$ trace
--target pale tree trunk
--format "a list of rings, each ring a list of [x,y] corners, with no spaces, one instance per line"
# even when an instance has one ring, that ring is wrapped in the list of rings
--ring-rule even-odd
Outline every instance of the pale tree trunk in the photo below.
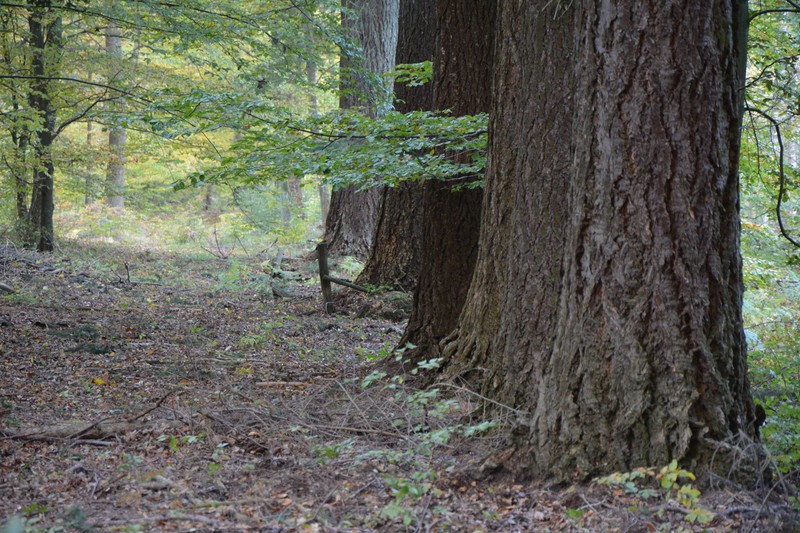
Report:
[[[318,192],[320,203],[320,207],[321,219],[324,223],[327,219],[330,209],[331,194],[327,186],[322,183],[318,183]]]
[[[445,353],[451,356],[445,371],[454,376],[477,368],[484,394],[523,411],[515,434],[516,452],[504,466],[521,473],[563,481],[642,466],[664,465],[673,460],[701,475],[709,471],[753,480],[755,419],[746,370],[746,350],[741,314],[743,288],[739,242],[738,165],[747,11],[744,0],[702,0],[688,4],[670,0],[649,0],[620,6],[606,2],[560,3],[507,0],[500,2],[492,128],[480,255],[465,311]]]
[[[94,193],[94,173],[95,169],[94,158],[91,153],[94,148],[94,124],[92,120],[88,120],[86,124],[86,141],[87,149],[90,153],[90,156],[88,160],[84,182],[85,192],[84,205],[93,205],[96,199]],[[92,81],[91,72],[88,76],[89,81]]]
[[[420,265],[423,223],[423,208],[422,187],[419,183],[405,182],[395,187],[385,187],[372,248],[367,262],[357,281],[359,283],[410,291],[415,287]],[[396,59],[397,64],[416,63],[433,60],[435,49],[436,17],[434,0],[401,0]],[[395,87],[395,109],[400,112],[433,109],[433,83],[412,87],[401,84]]]
[[[307,60],[305,67],[305,71],[309,89],[309,105],[312,116],[318,114],[318,106],[319,106],[316,86],[317,84],[317,72],[316,63],[312,60]],[[327,221],[330,205],[330,190],[321,180],[317,185],[317,191],[319,196],[321,220],[323,224]],[[309,34],[309,39],[314,39],[310,31]]]
[[[418,357],[431,357],[435,355],[438,341],[454,329],[463,306],[477,257],[481,210],[481,189],[453,191],[451,185],[434,182],[425,184],[423,195],[424,210],[421,264],[412,313],[402,343],[411,343],[419,347]],[[434,104],[436,109],[450,109],[455,116],[488,112],[490,107],[493,39],[496,5],[493,0],[436,0],[438,19],[438,31],[436,53],[434,64]]]
[[[292,207],[298,217],[302,220],[306,218],[304,209],[302,183],[301,177],[296,175],[291,175],[288,180],[290,200],[291,200]]]
[[[344,109],[356,109],[370,116],[377,116],[389,100],[388,96],[392,89],[389,84],[375,85],[370,82],[393,69],[396,49],[399,0],[348,0],[344,5],[352,11],[352,17],[344,17],[343,24],[363,48],[362,57],[356,58],[343,54],[341,60],[342,92],[339,106]],[[329,244],[331,253],[357,256],[363,259],[367,258],[373,242],[378,212],[382,198],[382,190],[378,187],[359,192],[353,186],[332,191],[324,239]]]
[[[127,133],[125,127],[114,123],[113,118],[108,131],[109,160],[106,171],[106,196],[105,201],[110,207],[119,208],[124,208],[124,197],[126,162],[126,141]],[[106,52],[110,59],[119,61],[122,57],[122,38],[120,29],[112,24],[105,29]],[[122,107],[119,102],[111,103],[112,110],[120,112]]]
[[[292,220],[292,204],[290,186],[288,181],[284,180],[279,183],[280,197],[281,222],[283,227],[286,228],[290,227]]]

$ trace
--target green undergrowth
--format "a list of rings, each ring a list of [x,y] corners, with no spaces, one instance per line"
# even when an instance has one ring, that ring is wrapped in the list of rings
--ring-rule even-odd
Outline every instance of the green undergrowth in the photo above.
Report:
[[[436,371],[442,359],[433,359],[420,362],[403,374],[391,375],[378,369],[363,377],[350,380],[351,395],[357,403],[360,398],[364,404],[374,406],[365,418],[379,421],[380,432],[397,437],[383,446],[359,447],[355,438],[348,438],[332,442],[316,442],[313,447],[316,459],[321,464],[351,464],[359,468],[368,467],[377,477],[386,493],[390,494],[392,499],[366,518],[366,523],[378,529],[391,526],[418,527],[436,520],[436,515],[445,511],[429,504],[432,499],[443,494],[436,484],[443,476],[454,471],[458,465],[441,452],[456,439],[472,439],[490,437],[490,430],[502,424],[501,419],[472,421],[467,417],[471,408],[468,400],[454,396],[437,387],[420,389],[409,383],[421,373]],[[404,361],[404,348],[396,351],[396,359],[408,368],[408,361]]]
[[[767,418],[761,430],[762,439],[777,465],[780,472],[795,479],[800,478],[800,252],[778,238],[775,231],[770,225],[745,222],[743,233],[744,276],[745,282],[744,316],[748,347],[751,384],[756,402],[764,408]]]
[[[692,472],[682,469],[675,460],[668,465],[659,469],[653,467],[647,468],[638,468],[630,472],[618,472],[596,479],[596,483],[616,489],[633,498],[638,503],[628,509],[642,515],[653,514],[660,519],[664,520],[669,511],[679,509],[683,523],[701,525],[708,524],[714,520],[715,514],[700,504],[701,491],[694,484],[696,477]],[[657,531],[692,531],[691,527],[686,527],[682,524],[674,524],[670,521],[663,521],[658,527]],[[662,502],[657,505],[653,502]]]

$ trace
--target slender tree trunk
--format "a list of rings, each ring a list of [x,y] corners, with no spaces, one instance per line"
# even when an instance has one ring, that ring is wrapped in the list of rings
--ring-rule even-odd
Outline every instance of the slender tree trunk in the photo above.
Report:
[[[331,195],[329,189],[322,183],[318,183],[318,192],[320,203],[320,207],[321,219],[324,223],[327,219],[329,214],[330,209]]]
[[[48,75],[53,76],[52,66],[59,60],[56,56],[62,47],[62,30],[60,17],[55,18],[51,23],[46,20],[49,13],[50,2],[40,2],[39,7],[33,9],[29,17],[32,53],[32,72],[37,78],[31,85],[29,96],[29,104],[41,117],[42,123],[35,133],[33,152],[35,160],[31,198],[31,205],[28,211],[28,230],[25,240],[31,245],[36,245],[38,250],[44,252],[52,251],[54,234],[53,223],[54,205],[53,186],[54,166],[52,158],[52,145],[56,135],[56,112],[51,101],[51,81],[46,79]]]
[[[316,63],[312,60],[307,60],[305,67],[305,72],[309,90],[308,94],[310,111],[312,115],[316,115],[319,107],[316,85],[317,85],[317,70]],[[328,216],[330,205],[330,190],[321,180],[317,186],[317,192],[319,197],[321,220],[324,225]],[[309,39],[314,40],[313,32],[308,31]]]
[[[214,207],[215,199],[215,191],[216,193],[215,185],[210,183],[206,185],[205,190],[203,205],[203,211],[210,211]]]
[[[28,157],[30,144],[30,129],[26,125],[17,123],[9,126],[9,134],[15,151],[4,160],[11,173],[13,181],[15,200],[16,225],[22,232],[28,221],[28,196],[31,185],[25,175],[29,173]],[[25,68],[19,59],[16,49],[21,38],[15,15],[0,16],[0,45],[2,49],[2,58],[8,67],[12,69]],[[25,81],[8,80],[8,92],[13,116],[18,116],[25,106],[30,90],[24,85]]]
[[[88,206],[95,203],[94,186],[94,173],[95,169],[94,158],[90,156],[87,165],[84,183],[85,191],[84,205]],[[88,120],[86,124],[86,140],[87,150],[91,153],[94,148],[94,133],[93,128],[94,124],[92,120]],[[91,81],[91,73],[89,76],[89,81]]]
[[[373,245],[367,262],[357,281],[359,283],[410,291],[414,289],[420,266],[423,223],[423,210],[422,186],[418,183],[405,182],[396,187],[385,187]],[[415,63],[433,60],[435,49],[436,18],[434,0],[401,0],[396,59],[398,64]],[[413,87],[401,85],[395,87],[395,110],[402,112],[433,109],[433,84],[429,83],[422,86]]]
[[[282,227],[287,228],[291,226],[292,218],[292,204],[290,186],[289,182],[284,180],[279,182],[281,217]]]
[[[703,0],[687,4],[673,0],[650,0],[618,6],[609,2],[560,3],[507,0],[500,2],[493,115],[480,256],[465,310],[447,348],[449,374],[460,374],[477,368],[486,395],[522,411],[515,439],[517,450],[506,467],[559,481],[648,465],[663,465],[675,459],[700,475],[710,470],[753,480],[755,417],[747,378],[745,344],[741,314],[743,288],[739,247],[738,165],[747,11],[745,0]]]
[[[16,153],[14,159],[17,163],[13,168],[16,205],[17,223],[22,225],[26,225],[28,221],[28,198],[29,184],[25,177],[25,162],[27,159],[29,144],[29,132],[22,129],[14,129],[11,133],[13,145],[15,146]],[[14,106],[17,112],[18,106],[15,101]]]
[[[125,127],[115,123],[113,118],[108,130],[109,160],[106,171],[106,204],[115,208],[124,208],[124,197],[126,162],[126,143],[127,133]],[[122,57],[122,37],[120,29],[111,23],[105,30],[106,52],[111,59],[119,61]],[[121,104],[116,102],[111,104],[112,109],[117,112],[121,111]]]
[[[343,17],[343,23],[362,47],[362,56],[357,59],[347,54],[342,55],[340,67],[342,78],[342,92],[340,98],[340,107],[344,109],[357,109],[370,116],[376,116],[386,107],[392,88],[387,83],[379,84],[373,83],[394,67],[397,32],[399,0],[346,0],[345,5],[354,15]],[[377,217],[384,192],[378,187],[359,192],[353,186],[332,191],[324,240],[329,243],[331,253],[351,255],[364,259],[368,257],[374,237]]]
[[[453,330],[464,303],[477,256],[481,208],[481,190],[453,191],[451,184],[429,183],[424,186],[423,199],[424,208],[421,265],[411,318],[401,343],[411,343],[419,347],[418,355],[426,357],[434,354],[439,340]],[[493,39],[496,5],[494,0],[437,0],[438,28],[434,78],[434,101],[436,109],[450,109],[455,116],[487,112],[490,108]]]
[[[298,217],[302,220],[306,219],[304,208],[301,176],[291,175],[288,181],[290,199],[292,206]]]

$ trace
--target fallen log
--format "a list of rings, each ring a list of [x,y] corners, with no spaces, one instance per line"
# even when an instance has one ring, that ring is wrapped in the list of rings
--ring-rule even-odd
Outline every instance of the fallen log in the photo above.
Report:
[[[146,428],[152,424],[129,422],[87,422],[78,420],[59,423],[54,425],[25,428],[5,428],[0,430],[0,434],[3,440],[15,439],[30,440],[45,440],[49,441],[58,440],[100,440]]]

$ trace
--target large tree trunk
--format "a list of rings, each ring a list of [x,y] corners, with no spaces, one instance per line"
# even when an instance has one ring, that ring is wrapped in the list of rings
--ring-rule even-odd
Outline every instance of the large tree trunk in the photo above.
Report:
[[[331,254],[344,255],[349,255],[363,259],[367,257],[371,248],[373,240],[377,215],[382,197],[382,192],[380,188],[375,188],[364,191],[357,191],[355,186],[334,190],[331,194],[325,233],[323,240],[329,243],[331,247]]]
[[[40,2],[41,7],[33,9],[29,17],[29,27],[31,35],[32,59],[32,72],[37,79],[32,83],[29,98],[30,107],[42,118],[42,123],[35,133],[34,154],[36,163],[33,172],[33,183],[30,208],[28,212],[27,234],[25,240],[31,245],[36,245],[39,251],[48,252],[53,250],[54,229],[53,225],[54,203],[53,188],[54,164],[52,158],[52,145],[56,135],[56,111],[51,102],[52,82],[47,79],[48,75],[53,76],[52,65],[58,61],[58,55],[62,46],[62,29],[60,16],[48,22],[49,2]]]
[[[340,98],[340,107],[344,109],[356,109],[370,116],[377,116],[388,103],[392,88],[388,83],[383,85],[372,83],[377,79],[393,69],[396,49],[399,0],[346,0],[345,5],[353,15],[343,17],[343,24],[362,47],[362,54],[357,58],[343,53],[341,59],[342,92]],[[325,241],[329,243],[331,253],[350,255],[366,259],[371,248],[375,231],[377,218],[383,194],[382,189],[377,187],[364,191],[358,191],[352,186],[333,191],[326,221]]]
[[[429,356],[441,338],[453,330],[464,303],[477,256],[482,193],[479,189],[453,191],[451,184],[428,183],[424,186],[423,199],[424,208],[421,265],[411,318],[401,343],[411,343],[419,347],[419,356]],[[436,109],[451,109],[454,116],[487,112],[490,108],[493,38],[496,4],[493,0],[437,0],[438,30],[434,78],[434,103]]]
[[[124,126],[113,123],[109,125],[108,142],[110,153],[106,173],[106,204],[115,208],[124,208],[124,196],[126,161],[125,153],[127,132]],[[106,52],[110,59],[119,61],[122,57],[122,36],[119,28],[112,24],[105,29]],[[119,103],[112,103],[112,108],[119,111],[121,106]]]
[[[385,187],[373,245],[367,262],[357,282],[409,291],[414,289],[419,270],[422,239],[423,206],[422,187],[419,183],[405,182],[395,187]],[[416,63],[433,60],[435,52],[435,35],[436,31],[435,0],[401,0],[396,59],[398,64]],[[401,84],[395,87],[395,110],[402,112],[433,109],[433,84],[413,87]]]
[[[500,4],[494,108],[480,256],[468,302],[448,349],[450,374],[480,368],[484,393],[525,412],[513,464],[537,476],[563,480],[648,465],[663,465],[674,459],[699,474],[712,470],[727,474],[736,460],[739,475],[752,475],[750,460],[759,447],[737,447],[737,438],[755,435],[753,406],[748,383],[741,309],[743,288],[739,247],[738,162],[747,13],[745,0],[702,0],[688,4],[670,0],[648,0],[619,7],[606,2],[557,3],[504,0]]]
[[[524,405],[529,391],[525,386],[537,377],[539,369],[534,363],[548,353],[554,335],[567,209],[564,189],[571,179],[573,95],[565,89],[575,85],[573,10],[568,14],[534,16],[543,8],[534,2],[525,6],[524,16],[509,8],[500,9],[495,58],[494,95],[490,125],[489,154],[478,258],[470,290],[456,329],[443,344],[445,357],[450,358],[449,373],[473,380],[484,387],[484,393],[507,405]],[[523,343],[525,358],[504,349],[517,336],[514,342]],[[521,320],[525,331],[513,331],[520,325],[510,323],[515,317]],[[508,308],[518,308],[513,317],[504,316]],[[530,42],[537,36],[535,55]]]

